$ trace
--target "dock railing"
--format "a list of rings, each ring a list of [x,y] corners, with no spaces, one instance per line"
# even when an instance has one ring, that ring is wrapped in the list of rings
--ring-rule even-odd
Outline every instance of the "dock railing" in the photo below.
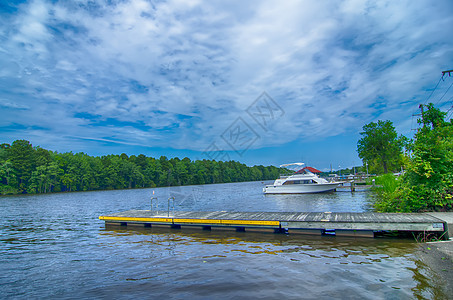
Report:
[[[151,197],[151,212],[154,212],[154,204],[155,202],[156,209],[156,213],[158,213],[158,198],[156,197]]]
[[[172,208],[172,215],[174,215],[175,207],[175,198],[176,197],[172,196],[168,198],[168,206],[167,215],[169,218],[170,214],[170,208]],[[170,205],[171,203],[171,207]]]
[[[343,175],[339,176],[336,176],[322,177],[329,181],[342,181],[347,183],[352,182],[353,182],[356,184],[362,184],[367,182],[367,179],[372,179],[377,176],[375,175]]]

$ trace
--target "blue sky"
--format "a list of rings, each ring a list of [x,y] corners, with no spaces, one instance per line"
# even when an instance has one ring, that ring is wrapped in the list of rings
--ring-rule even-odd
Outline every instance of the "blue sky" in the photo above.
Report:
[[[356,152],[356,145],[363,124],[381,119],[393,121],[399,133],[411,136],[416,125],[414,117],[420,103],[432,101],[446,111],[453,106],[453,88],[448,90],[453,77],[441,78],[441,71],[453,69],[453,2],[448,0],[432,1],[144,1],[1,1],[0,9],[0,141],[10,143],[17,139],[26,139],[49,150],[83,152],[93,155],[120,153],[200,159],[233,159],[248,164],[278,165],[299,160],[322,170],[361,164]]]

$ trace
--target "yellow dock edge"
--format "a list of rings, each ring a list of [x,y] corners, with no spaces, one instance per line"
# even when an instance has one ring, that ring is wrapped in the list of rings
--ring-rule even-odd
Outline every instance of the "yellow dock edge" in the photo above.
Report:
[[[233,220],[211,219],[190,219],[168,218],[157,218],[135,217],[127,217],[105,216],[100,216],[99,219],[106,221],[132,222],[158,223],[187,224],[207,224],[230,225],[241,225],[248,226],[246,225],[265,226],[280,226],[280,221],[249,220]]]
[[[124,217],[106,216],[100,216],[99,219],[101,220],[110,221],[137,222],[159,222],[171,223],[173,222],[173,218],[154,218],[134,217]]]

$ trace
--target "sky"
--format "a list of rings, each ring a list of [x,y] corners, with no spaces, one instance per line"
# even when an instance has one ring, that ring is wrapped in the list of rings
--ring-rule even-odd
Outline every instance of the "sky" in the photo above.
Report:
[[[399,133],[411,137],[417,127],[418,104],[432,102],[451,115],[453,104],[453,77],[442,76],[442,71],[453,69],[453,0],[427,1],[186,1],[82,1],[1,1],[0,5],[0,143],[10,143],[18,139],[27,139],[35,146],[58,152],[84,152],[90,155],[120,154],[175,157],[197,159],[235,160],[250,165],[277,165],[294,162],[302,162],[322,170],[336,169],[361,165],[356,149],[362,127],[369,122],[391,120]]]

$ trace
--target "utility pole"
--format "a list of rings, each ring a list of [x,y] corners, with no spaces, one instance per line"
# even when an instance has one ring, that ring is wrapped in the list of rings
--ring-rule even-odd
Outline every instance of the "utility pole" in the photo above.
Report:
[[[450,78],[451,74],[452,72],[453,74],[453,70],[445,70],[447,71],[442,71],[442,77],[445,76],[445,75],[447,72]]]
[[[421,116],[422,124],[423,128],[425,126],[424,119],[424,105],[422,104],[420,104],[419,107],[421,111],[420,116]]]
[[[420,104],[419,107],[419,108],[421,112],[420,114],[412,114],[413,118],[415,115],[416,117],[421,116],[423,120],[424,106],[424,104]],[[419,129],[415,128],[417,129],[410,129],[416,131]]]

